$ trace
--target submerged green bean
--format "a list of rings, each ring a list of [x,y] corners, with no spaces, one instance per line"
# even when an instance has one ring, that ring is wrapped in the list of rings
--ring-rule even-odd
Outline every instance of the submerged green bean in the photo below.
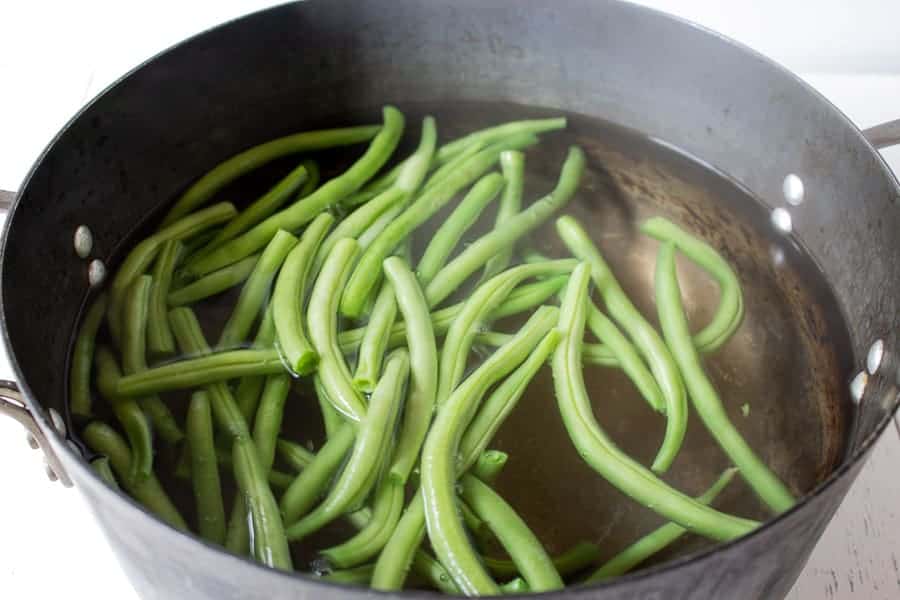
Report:
[[[405,483],[417,460],[432,418],[436,399],[438,366],[437,349],[435,338],[424,294],[415,275],[404,260],[396,257],[386,259],[383,266],[386,277],[390,283],[406,325],[406,340],[410,355],[411,365],[410,386],[405,405],[403,419],[389,476],[394,482]]]
[[[255,416],[261,394],[265,381],[265,377],[258,375],[247,375],[240,379],[234,394],[235,401],[248,425],[252,423]],[[274,347],[276,334],[272,304],[270,303],[264,314],[252,346],[258,349],[266,349]]]
[[[601,566],[588,577],[585,583],[593,583],[626,573],[639,564],[671,544],[688,531],[677,523],[667,523],[633,543]],[[732,479],[737,470],[733,468],[726,470],[709,489],[695,499],[699,502],[706,505],[711,504]]]
[[[681,447],[687,428],[687,400],[683,381],[671,353],[657,332],[630,301],[604,259],[580,224],[570,216],[564,216],[557,220],[557,230],[564,243],[575,256],[590,264],[592,278],[610,314],[625,330],[649,365],[665,400],[665,413],[667,420],[665,436],[652,466],[653,471],[664,472],[671,465]]]
[[[194,303],[230,289],[246,280],[254,269],[260,257],[258,253],[213,272],[169,293],[167,300],[168,305],[173,308]]]
[[[501,154],[500,161],[503,176],[506,182],[495,220],[494,230],[499,230],[506,226],[507,221],[520,212],[524,186],[524,153],[517,151],[508,151]],[[486,280],[506,269],[512,258],[513,248],[509,247],[503,250],[486,262],[482,279]]]
[[[69,380],[69,407],[72,415],[87,416],[92,415],[91,370],[94,360],[97,333],[102,324],[107,308],[107,294],[100,294],[91,305],[81,323],[72,352],[72,364]]]
[[[274,462],[276,451],[276,447],[283,420],[285,405],[292,381],[288,374],[271,375],[266,379],[254,421],[253,430],[253,440],[256,446],[261,466],[266,473],[270,471]]]
[[[672,349],[686,382],[692,402],[703,423],[734,464],[738,467],[742,476],[758,496],[776,513],[784,512],[795,504],[794,497],[785,485],[752,450],[729,419],[714,387],[706,375],[692,340],[683,307],[675,265],[675,246],[673,242],[666,242],[660,247],[655,280],[659,317],[666,340]]]
[[[386,591],[402,589],[405,580],[412,564],[426,533],[425,514],[421,488],[409,503],[389,540],[378,556],[372,576],[371,585],[373,589]]]
[[[571,276],[560,312],[561,318],[559,328],[565,337],[555,351],[552,361],[554,387],[564,424],[575,446],[585,461],[614,486],[643,505],[699,534],[718,540],[728,540],[748,533],[758,526],[757,522],[724,514],[701,504],[669,486],[636,461],[620,450],[606,434],[595,419],[591,402],[584,385],[581,356],[582,340],[589,298],[587,293],[592,269],[588,263],[581,263]]]
[[[294,236],[283,230],[278,230],[262,254],[253,271],[245,283],[237,302],[221,333],[218,344],[219,348],[244,344],[254,323],[262,312],[276,276],[289,252],[296,246],[297,240]]]
[[[94,451],[107,457],[123,488],[137,501],[162,520],[175,528],[187,532],[188,528],[184,520],[165,492],[157,479],[152,473],[147,477],[136,478],[131,475],[132,452],[115,430],[100,422],[91,422],[82,433],[82,439]]]
[[[585,157],[582,151],[576,147],[571,147],[561,170],[558,182],[554,190],[518,214],[510,218],[501,229],[496,229],[483,236],[468,246],[436,275],[426,288],[426,296],[430,306],[435,306],[452,293],[465,279],[499,252],[510,247],[521,237],[539,226],[554,213],[566,205],[576,191],[584,170]]]
[[[108,457],[104,456],[100,456],[100,457],[93,459],[90,464],[92,468],[97,474],[107,485],[116,490],[120,490],[121,489],[112,470]]]
[[[225,540],[226,527],[225,514],[214,439],[211,409],[206,392],[197,391],[192,396],[188,409],[186,422],[187,436],[191,461],[191,475],[195,499],[198,530],[201,537],[216,544],[222,544]]]
[[[489,485],[493,483],[499,475],[509,458],[508,454],[502,451],[496,450],[487,450],[480,454],[471,469],[471,473],[482,481]]]
[[[500,542],[510,555],[517,568],[528,584],[529,590],[535,592],[561,589],[565,586],[553,562],[537,538],[524,521],[506,501],[490,487],[474,476],[465,475],[461,478],[462,490],[461,495],[481,518],[485,520]]]
[[[469,145],[475,143],[494,143],[514,135],[529,134],[537,134],[562,129],[566,127],[567,122],[565,117],[557,118],[526,120],[510,122],[477,131],[462,137],[442,146],[437,152],[436,159],[440,162],[444,162],[461,152]]]
[[[573,575],[597,562],[601,555],[600,548],[595,544],[588,542],[580,542],[558,556],[552,557],[552,561],[560,576],[565,577]],[[484,564],[492,574],[498,577],[514,577],[520,572],[513,561],[488,557],[482,557]]]
[[[396,317],[397,305],[393,285],[386,281],[379,291],[365,327],[363,336],[357,354],[357,362],[352,382],[355,388],[369,394],[374,388],[381,373],[382,361],[390,339],[389,333]]]
[[[166,215],[162,225],[168,225],[202,205],[221,189],[237,178],[277,158],[292,154],[345,145],[361,143],[371,139],[381,130],[379,125],[334,129],[304,132],[278,138],[250,148],[229,158],[204,175],[188,188]]]
[[[398,143],[403,130],[404,116],[395,108],[389,106],[384,108],[384,125],[372,141],[363,156],[341,175],[330,180],[307,197],[274,214],[244,233],[209,253],[188,264],[185,269],[193,276],[201,276],[252,254],[268,243],[278,230],[295,231],[310,221],[329,207],[360,188],[388,159]]]
[[[298,472],[304,470],[315,458],[317,455],[301,445],[286,439],[278,439],[276,445],[276,451],[283,461]]]
[[[327,213],[322,213],[311,222],[300,239],[285,259],[277,279],[272,297],[272,306],[274,322],[279,346],[291,370],[300,375],[309,374],[317,365],[318,355],[306,336],[303,325],[304,305],[312,262],[323,239],[334,221],[333,217]]]
[[[159,357],[171,356],[175,351],[175,342],[169,324],[167,316],[167,298],[175,269],[184,249],[183,245],[180,241],[172,240],[163,244],[155,263],[152,276],[152,285],[150,291],[147,320],[147,345],[151,355]]]

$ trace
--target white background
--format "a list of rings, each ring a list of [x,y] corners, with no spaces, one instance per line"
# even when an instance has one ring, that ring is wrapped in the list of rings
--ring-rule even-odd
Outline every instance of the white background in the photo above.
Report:
[[[189,34],[275,2],[231,0],[215,2],[157,0],[153,2],[6,0],[0,7],[0,188],[15,190],[40,150],[79,107],[130,68]],[[897,34],[900,21],[900,3],[893,0],[825,1],[745,0],[725,2],[714,0],[653,0],[640,3],[678,14],[741,40],[801,74],[862,126],[900,117],[900,45]],[[38,454],[27,449],[23,431],[16,423],[0,420],[0,598],[42,598],[72,592],[77,599],[87,595],[72,588],[70,581],[81,581],[93,597],[135,598],[77,493],[46,481]],[[791,597],[797,600],[900,597],[898,520],[890,499],[898,494],[896,461],[885,457],[900,457],[894,431],[883,443],[830,529]],[[872,540],[868,522],[859,546],[852,547],[863,512],[873,511],[874,529],[881,523],[886,539]],[[0,377],[11,377],[4,349],[0,349]],[[897,153],[888,155],[895,170],[900,166]],[[883,477],[873,471],[883,465]]]

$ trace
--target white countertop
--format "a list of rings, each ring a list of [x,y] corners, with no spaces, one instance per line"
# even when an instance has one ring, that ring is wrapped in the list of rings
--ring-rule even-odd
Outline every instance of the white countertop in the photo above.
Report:
[[[93,1],[64,3],[32,2],[0,7],[3,34],[0,38],[0,78],[5,84],[0,100],[0,188],[14,190],[41,149],[73,112],[119,75],[144,58],[202,28],[260,6],[267,2],[221,1],[214,7],[201,3],[163,1],[144,4]],[[78,493],[47,481],[39,454],[28,449],[21,426],[0,417],[0,480],[4,481],[0,497],[0,595],[6,598],[43,598],[72,593],[71,581],[90,582],[92,597],[137,599]],[[766,26],[765,11],[746,1],[728,5],[737,7],[727,14],[716,2],[697,0],[676,5],[673,0],[644,1],[716,27],[765,51],[796,69],[817,69],[803,76],[862,127],[900,117],[900,46],[896,46],[896,18],[880,18],[875,1],[860,2],[852,19],[841,21],[844,10],[835,2],[796,2],[781,18],[802,18],[796,4],[817,12],[843,49],[848,44],[843,31],[866,29],[856,55],[829,47],[817,56],[781,39],[770,39],[758,32]],[[900,498],[900,435],[895,427],[887,432],[824,535],[791,594],[789,600],[888,600],[900,597],[900,510],[895,499]],[[787,32],[798,40],[826,40],[821,31],[797,31]],[[0,348],[0,378],[12,377],[4,349]],[[885,153],[893,169],[900,170],[900,148]],[[874,65],[876,71],[895,71],[887,74],[859,73],[860,65]],[[879,4],[900,16],[897,4]],[[783,2],[762,2],[774,11]],[[835,68],[855,70],[851,73],[834,72]],[[891,43],[876,44],[883,37]]]

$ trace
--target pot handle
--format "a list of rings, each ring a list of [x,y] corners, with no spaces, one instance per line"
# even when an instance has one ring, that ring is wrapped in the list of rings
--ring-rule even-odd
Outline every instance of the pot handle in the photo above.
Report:
[[[39,448],[43,451],[48,470],[48,475],[53,479],[57,479],[66,487],[72,487],[72,482],[50,445],[49,441],[37,423],[36,419],[26,405],[16,383],[8,380],[0,380],[0,415],[6,415],[18,421],[30,434],[30,442],[35,449]]]
[[[900,119],[898,119],[873,126],[862,131],[863,136],[867,139],[872,146],[878,149],[900,144]]]

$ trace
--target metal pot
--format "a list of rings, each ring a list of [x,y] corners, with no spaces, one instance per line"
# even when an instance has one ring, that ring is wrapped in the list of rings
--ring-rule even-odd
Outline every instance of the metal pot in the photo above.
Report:
[[[35,164],[11,208],[4,239],[1,273],[3,334],[19,384],[1,383],[0,409],[21,421],[41,445],[56,476],[84,492],[140,595],[145,598],[339,598],[375,596],[375,592],[336,587],[296,575],[269,570],[174,531],[102,483],[59,431],[64,407],[70,337],[89,286],[89,262],[72,251],[72,235],[81,224],[91,229],[96,256],[103,260],[151,213],[214,163],[255,142],[316,125],[387,102],[468,101],[516,101],[602,117],[712,161],[771,208],[783,205],[782,184],[787,173],[801,174],[808,201],[792,209],[794,233],[825,272],[851,330],[843,362],[857,365],[855,429],[838,468],[791,510],[742,539],[593,588],[572,588],[546,597],[622,600],[634,598],[775,598],[785,595],[897,407],[900,375],[900,188],[874,147],[900,141],[897,122],[862,134],[835,108],[790,73],[758,55],[715,34],[657,12],[611,0],[538,1],[460,0],[368,2],[311,0],[259,12],[201,34],[147,62],[99,96],[62,130]]]

